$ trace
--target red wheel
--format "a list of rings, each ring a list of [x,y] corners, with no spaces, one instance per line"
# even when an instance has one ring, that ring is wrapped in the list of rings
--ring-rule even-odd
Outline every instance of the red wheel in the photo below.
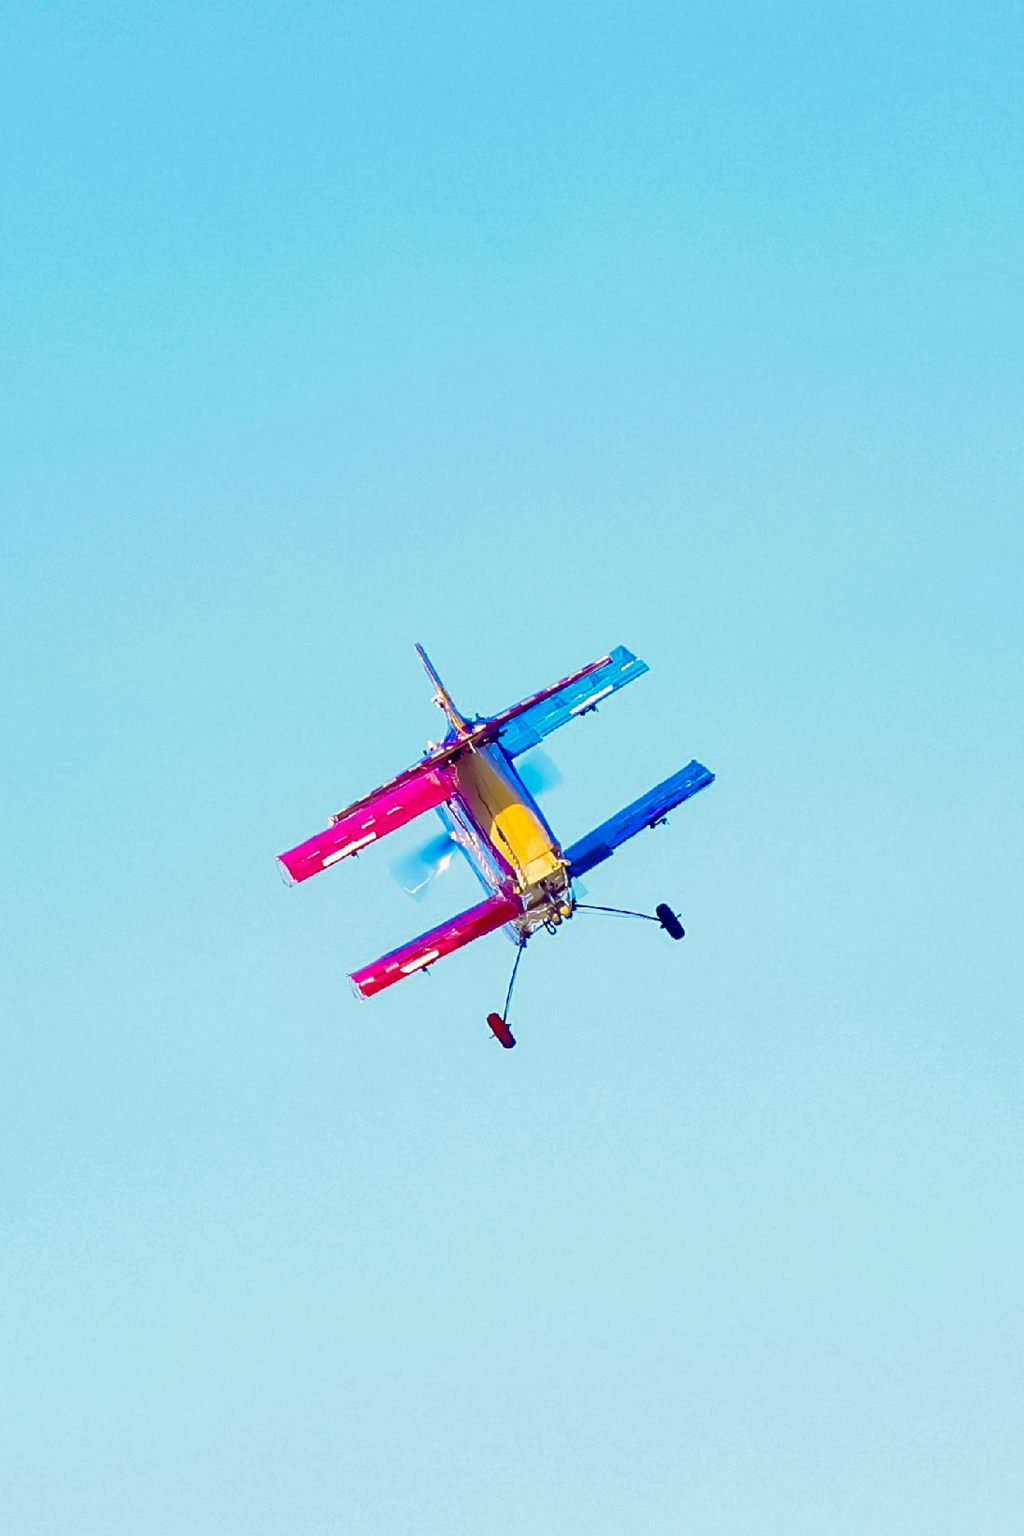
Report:
[[[499,1014],[491,1012],[487,1017],[487,1022],[493,1034],[503,1047],[507,1049],[513,1048],[516,1042],[503,1018]]]

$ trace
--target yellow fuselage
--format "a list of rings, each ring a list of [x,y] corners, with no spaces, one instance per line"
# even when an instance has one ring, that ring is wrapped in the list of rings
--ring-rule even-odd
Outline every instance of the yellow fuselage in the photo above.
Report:
[[[500,749],[491,745],[466,754],[457,764],[458,802],[464,831],[471,831],[486,842],[493,864],[495,854],[499,866],[508,871],[534,922],[560,919],[569,882],[568,869],[561,849],[537,807]]]

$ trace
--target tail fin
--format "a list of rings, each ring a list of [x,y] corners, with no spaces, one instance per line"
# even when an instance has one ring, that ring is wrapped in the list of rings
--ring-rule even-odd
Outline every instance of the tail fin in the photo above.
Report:
[[[435,690],[434,701],[443,712],[456,731],[461,732],[467,729],[467,722],[457,709],[422,645],[416,643],[415,648]]]

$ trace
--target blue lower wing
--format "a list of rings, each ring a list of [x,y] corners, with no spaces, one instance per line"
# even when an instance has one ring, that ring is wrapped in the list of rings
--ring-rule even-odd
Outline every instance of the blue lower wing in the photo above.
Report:
[[[576,717],[596,709],[603,700],[648,670],[647,664],[624,647],[620,646],[609,653],[607,661],[586,676],[564,687],[517,716],[501,729],[499,741],[509,757],[514,757],[537,745],[544,737]]]
[[[617,847],[644,829],[654,825],[676,807],[713,782],[715,775],[698,761],[692,761],[687,766],[616,814],[564,851],[574,879],[611,856]]]

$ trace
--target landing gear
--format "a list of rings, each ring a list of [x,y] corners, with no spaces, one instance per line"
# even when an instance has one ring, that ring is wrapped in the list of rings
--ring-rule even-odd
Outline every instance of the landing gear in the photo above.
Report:
[[[673,939],[679,940],[685,936],[685,931],[678,917],[666,903],[660,903],[655,910],[655,915],[628,910],[582,903],[576,903],[576,910],[595,911],[637,918],[658,923]]]
[[[527,938],[521,936],[506,997],[503,1014],[492,1012],[487,1017],[487,1023],[494,1036],[505,1049],[513,1048],[516,1042],[506,1022],[518,970],[526,946]]]

